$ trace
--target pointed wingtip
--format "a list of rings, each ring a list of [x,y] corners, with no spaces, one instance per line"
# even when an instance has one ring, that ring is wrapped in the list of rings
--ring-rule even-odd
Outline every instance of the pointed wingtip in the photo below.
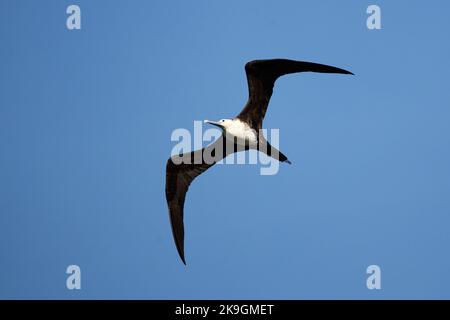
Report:
[[[338,73],[350,75],[356,75],[352,72],[344,69],[339,69],[340,72]]]
[[[177,243],[177,250],[180,258],[184,265],[186,265],[186,262],[184,252],[184,245],[178,245]]]
[[[285,160],[284,162],[290,165],[292,165],[292,162],[289,160]]]
[[[344,69],[340,69],[345,72],[342,73],[350,75],[356,75],[352,72]]]
[[[329,72],[333,73],[337,73],[349,75],[354,75],[354,73],[345,69],[334,67],[329,67],[333,70],[329,70]]]
[[[179,256],[184,265],[186,266],[186,262],[184,252],[184,241],[180,243],[178,242],[176,242],[176,245]]]

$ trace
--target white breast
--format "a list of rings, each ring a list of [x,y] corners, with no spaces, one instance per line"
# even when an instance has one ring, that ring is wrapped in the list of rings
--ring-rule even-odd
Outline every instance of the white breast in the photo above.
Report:
[[[237,136],[237,143],[241,145],[245,145],[246,141],[248,142],[250,146],[257,146],[257,135],[256,130],[252,129],[247,123],[243,122],[238,119],[233,119],[230,124],[226,128],[226,135],[227,139],[233,140]]]

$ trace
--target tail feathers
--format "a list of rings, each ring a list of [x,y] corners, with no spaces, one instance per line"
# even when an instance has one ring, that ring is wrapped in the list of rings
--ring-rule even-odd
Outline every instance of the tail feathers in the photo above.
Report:
[[[285,155],[280,152],[279,151],[279,155],[278,160],[281,162],[286,163],[291,165],[292,163]]]
[[[258,149],[259,151],[264,153],[269,156],[281,162],[286,162],[284,163],[292,164],[292,162],[280,151],[272,146],[267,142],[263,145],[260,145]]]

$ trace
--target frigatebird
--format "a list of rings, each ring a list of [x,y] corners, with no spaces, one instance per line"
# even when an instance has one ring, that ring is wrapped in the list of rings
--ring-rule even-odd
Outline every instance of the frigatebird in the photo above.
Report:
[[[282,162],[291,164],[286,156],[267,142],[262,133],[262,123],[272,95],[275,82],[280,76],[293,73],[306,72],[347,74],[353,75],[352,72],[331,66],[316,63],[283,59],[270,59],[268,60],[256,60],[248,62],[245,66],[249,93],[248,101],[242,111],[232,119],[224,119],[217,121],[204,120],[205,122],[216,126],[222,129],[222,135],[215,142],[203,149],[174,156],[168,159],[166,167],[166,184],[165,189],[172,231],[177,250],[182,261],[186,265],[184,250],[184,205],[186,194],[190,185],[195,178],[232,153],[245,150],[255,149]]]

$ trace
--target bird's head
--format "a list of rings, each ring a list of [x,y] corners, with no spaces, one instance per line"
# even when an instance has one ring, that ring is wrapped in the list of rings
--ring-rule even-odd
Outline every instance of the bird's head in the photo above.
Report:
[[[204,120],[204,123],[208,123],[216,126],[224,130],[225,130],[231,125],[233,120],[231,119],[222,119],[218,121],[216,121]]]

